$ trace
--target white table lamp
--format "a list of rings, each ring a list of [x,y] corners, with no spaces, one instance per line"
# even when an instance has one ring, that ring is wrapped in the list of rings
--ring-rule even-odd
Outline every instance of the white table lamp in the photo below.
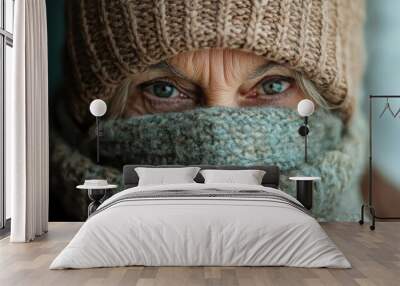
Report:
[[[297,108],[298,112],[301,117],[304,117],[304,124],[300,127],[298,131],[300,135],[304,137],[305,146],[304,155],[305,162],[307,162],[307,136],[309,132],[308,121],[308,117],[312,115],[315,109],[314,103],[311,100],[307,99],[302,99],[298,104]]]

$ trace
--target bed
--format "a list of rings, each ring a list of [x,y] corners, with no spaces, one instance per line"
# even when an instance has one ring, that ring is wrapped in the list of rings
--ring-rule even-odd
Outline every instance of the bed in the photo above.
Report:
[[[350,268],[350,264],[343,254],[336,246],[309,212],[295,199],[279,189],[279,169],[275,166],[258,166],[244,167],[222,166],[198,166],[202,169],[259,169],[265,171],[261,185],[229,184],[205,184],[200,173],[195,178],[195,183],[142,186],[138,186],[139,177],[135,171],[136,165],[126,165],[123,170],[123,178],[125,189],[106,200],[84,224],[72,240],[50,265],[50,269],[108,267],[136,265],[153,266],[276,266]]]

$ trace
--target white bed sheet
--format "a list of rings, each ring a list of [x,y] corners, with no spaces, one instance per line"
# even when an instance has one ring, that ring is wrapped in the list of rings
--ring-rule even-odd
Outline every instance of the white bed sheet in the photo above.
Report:
[[[121,202],[110,207],[88,219],[72,240],[50,265],[50,269],[105,267],[136,265],[157,266],[279,266],[350,268],[350,263],[327,235],[316,220],[293,206],[261,199],[203,198],[164,199],[166,198]],[[295,199],[279,190],[260,186],[231,184],[192,184],[135,187],[119,193],[105,201],[100,208],[105,207],[120,197],[133,192],[172,190],[203,190],[209,188],[232,190],[260,190],[284,196],[294,201]]]

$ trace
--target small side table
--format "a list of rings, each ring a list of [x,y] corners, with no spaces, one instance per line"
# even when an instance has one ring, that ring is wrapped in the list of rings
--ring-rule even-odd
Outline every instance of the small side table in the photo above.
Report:
[[[290,180],[295,181],[296,181],[296,194],[297,200],[301,202],[304,206],[305,208],[309,210],[312,208],[313,200],[313,182],[322,179],[319,177],[315,177],[299,176],[297,177],[289,177]]]
[[[117,188],[117,185],[94,186],[92,185],[79,185],[75,188],[80,189],[82,189],[87,190],[89,199],[91,200],[91,202],[88,207],[88,217],[94,212],[95,212],[97,208],[101,205],[101,203],[107,199],[107,192],[108,190]]]

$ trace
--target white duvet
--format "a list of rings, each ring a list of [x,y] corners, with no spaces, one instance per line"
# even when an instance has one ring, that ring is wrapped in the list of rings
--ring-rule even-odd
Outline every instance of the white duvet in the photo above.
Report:
[[[259,190],[285,197],[298,203],[295,199],[277,189],[251,185],[215,184],[181,184],[177,185],[151,186],[131,188],[117,194],[105,201],[99,209],[104,209],[88,219],[71,241],[52,263],[49,269],[106,267],[136,265],[155,266],[280,266],[350,268],[350,264],[341,252],[330,239],[315,219],[297,208],[287,204],[255,198],[216,198],[210,197],[158,198],[124,201],[113,204],[119,198],[134,192],[178,190],[201,190],[213,188],[220,190]]]

